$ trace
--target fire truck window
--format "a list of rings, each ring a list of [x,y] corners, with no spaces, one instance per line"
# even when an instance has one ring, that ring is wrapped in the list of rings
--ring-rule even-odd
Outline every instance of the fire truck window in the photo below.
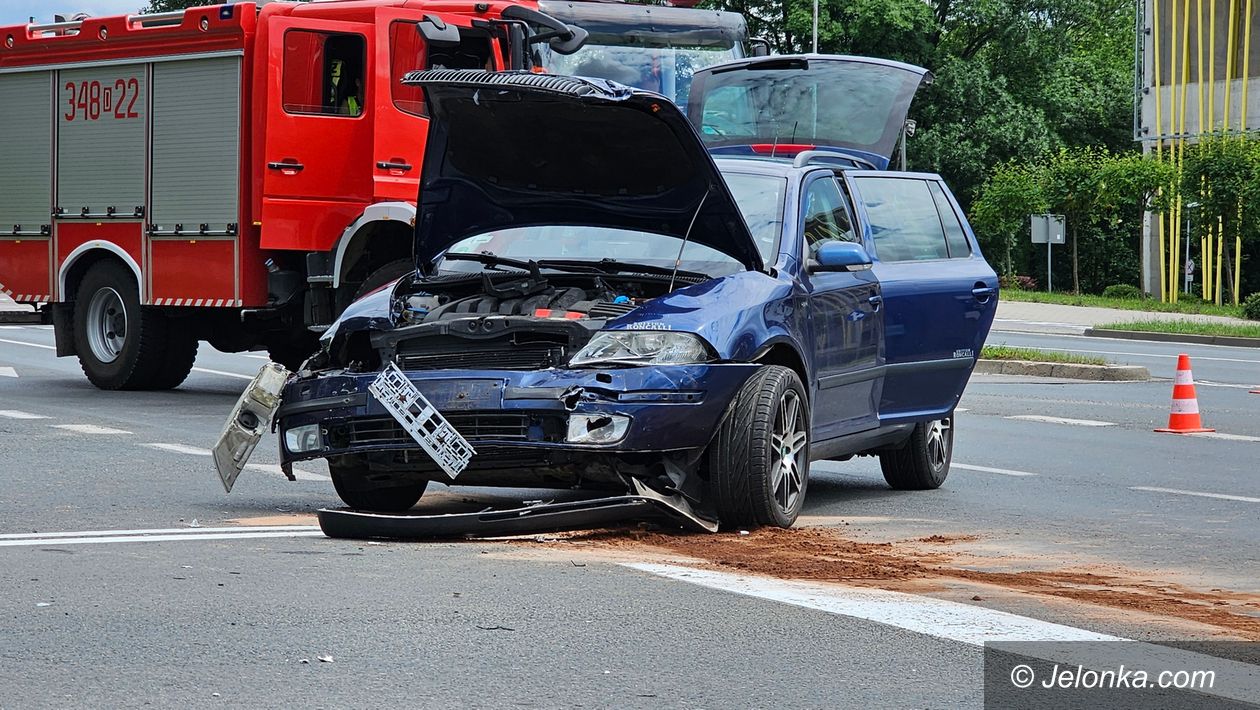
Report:
[[[391,88],[394,105],[401,111],[418,116],[427,116],[422,87],[403,84],[402,81],[408,72],[425,68],[427,64],[426,48],[415,22],[393,22],[390,29],[391,63]]]
[[[461,40],[459,46],[435,48],[429,52],[429,69],[481,69],[493,71],[495,67],[492,58],[491,43],[488,33],[473,30],[461,30]]]
[[[361,35],[293,30],[285,33],[283,75],[283,107],[286,112],[296,114],[312,114],[354,117],[362,114],[364,109],[366,43]]]

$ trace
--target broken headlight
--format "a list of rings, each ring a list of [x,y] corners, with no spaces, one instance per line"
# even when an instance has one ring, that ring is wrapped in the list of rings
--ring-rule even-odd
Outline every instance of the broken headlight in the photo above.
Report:
[[[286,429],[284,439],[287,450],[292,453],[306,453],[318,450],[322,448],[320,425],[312,424]]]
[[[712,360],[710,349],[700,337],[692,333],[668,331],[621,331],[599,331],[570,361],[570,366],[609,365],[672,365],[702,363]]]

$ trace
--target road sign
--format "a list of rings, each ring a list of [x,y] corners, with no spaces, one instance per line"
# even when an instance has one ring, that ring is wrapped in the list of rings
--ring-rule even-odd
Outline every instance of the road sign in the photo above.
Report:
[[[1031,225],[1032,243],[1065,244],[1065,219],[1064,215],[1041,214],[1031,216]]]
[[[1192,278],[1195,271],[1195,261],[1187,259],[1185,263],[1184,268],[1184,273],[1187,278]]]

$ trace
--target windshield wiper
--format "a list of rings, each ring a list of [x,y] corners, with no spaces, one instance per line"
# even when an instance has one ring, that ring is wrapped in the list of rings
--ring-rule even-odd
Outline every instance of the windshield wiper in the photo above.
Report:
[[[531,262],[497,256],[490,252],[462,253],[448,253],[441,257],[447,260],[462,260],[478,262],[491,268],[496,268],[500,266],[506,266],[525,271],[531,270]]]
[[[604,273],[635,272],[657,275],[668,276],[674,273],[674,269],[670,268],[632,262],[621,261],[609,258],[605,258],[598,261],[564,260],[544,260],[537,262],[541,267],[548,268],[578,268],[583,267]],[[677,274],[694,278],[709,278],[707,274],[679,269]]]

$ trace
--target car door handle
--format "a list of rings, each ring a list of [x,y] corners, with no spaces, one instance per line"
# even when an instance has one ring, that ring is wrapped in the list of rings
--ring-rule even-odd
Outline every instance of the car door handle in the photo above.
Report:
[[[987,303],[996,292],[995,288],[979,285],[972,289],[972,294],[978,302],[982,304]]]
[[[267,163],[267,167],[272,170],[285,170],[300,171],[304,169],[304,165],[298,162],[294,159],[286,159],[283,161]]]
[[[405,172],[412,170],[413,166],[410,164],[403,162],[380,161],[376,163],[376,168],[383,170],[397,170]]]
[[[883,299],[881,295],[872,295],[867,299],[869,304],[871,305],[874,311],[877,311],[882,307]]]

